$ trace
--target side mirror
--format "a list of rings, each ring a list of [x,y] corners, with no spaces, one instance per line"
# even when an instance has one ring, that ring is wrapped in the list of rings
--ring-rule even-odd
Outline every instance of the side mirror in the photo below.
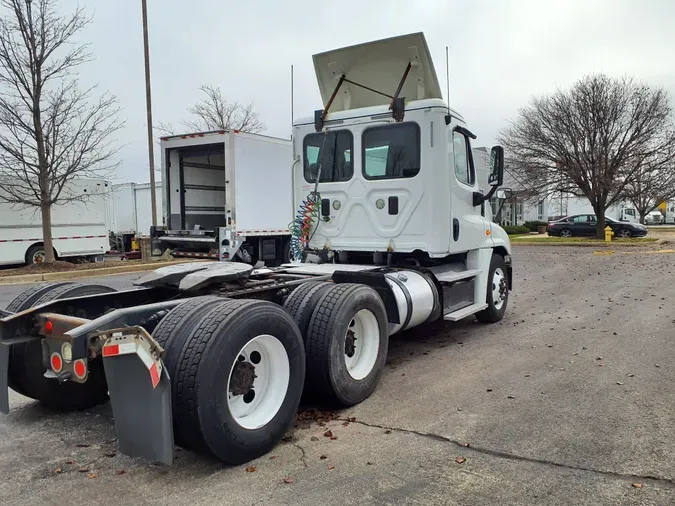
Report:
[[[496,193],[496,197],[501,200],[507,200],[511,198],[513,193],[511,188],[500,188]]]
[[[504,162],[504,149],[500,146],[495,146],[491,149],[490,172],[488,179],[488,186],[498,187],[503,184]]]

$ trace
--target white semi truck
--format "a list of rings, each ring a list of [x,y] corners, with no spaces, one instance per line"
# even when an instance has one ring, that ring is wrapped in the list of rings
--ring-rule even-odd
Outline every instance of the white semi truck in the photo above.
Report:
[[[106,197],[108,184],[105,180],[83,179],[75,179],[65,185],[61,196],[64,202],[53,205],[51,211],[53,247],[56,258],[62,260],[89,260],[102,259],[108,248],[108,237],[106,223]],[[42,228],[42,218],[39,208],[23,206],[11,203],[3,198],[2,184],[0,182],[0,265],[31,264],[43,262],[45,255]]]
[[[230,130],[224,131],[202,132],[161,138],[163,193],[163,226],[151,229],[152,249],[161,253],[169,247],[175,257],[193,257],[243,261],[255,265],[260,259],[267,265],[278,265],[289,260],[290,234],[289,226],[293,217],[293,198],[291,180],[292,149],[290,140]]]
[[[293,227],[292,261],[277,267],[255,269],[245,262],[196,262],[161,268],[139,279],[137,289],[118,291],[103,286],[71,283],[41,284],[26,290],[9,305],[0,322],[0,411],[9,412],[7,387],[57,409],[83,409],[110,399],[121,453],[171,464],[174,457],[174,443],[211,455],[229,464],[245,463],[270,451],[291,427],[302,395],[324,405],[353,406],[372,395],[384,369],[390,335],[438,320],[457,321],[474,315],[480,322],[495,323],[504,317],[512,284],[511,246],[505,231],[484,215],[487,202],[503,181],[503,148],[493,147],[487,194],[479,191],[471,148],[472,134],[461,115],[444,103],[424,35],[418,33],[320,53],[313,58],[324,105],[312,118],[296,121],[293,130],[293,192],[297,213]]]

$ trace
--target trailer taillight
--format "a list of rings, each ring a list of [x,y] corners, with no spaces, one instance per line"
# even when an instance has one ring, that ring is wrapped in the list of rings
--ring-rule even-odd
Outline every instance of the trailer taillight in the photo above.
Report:
[[[73,367],[73,372],[76,378],[81,380],[85,378],[87,373],[87,367],[86,363],[84,359],[79,359],[74,362]]]
[[[51,321],[46,321],[45,326],[45,332],[47,333],[51,333],[53,330],[53,325]]]
[[[51,357],[50,358],[50,364],[52,369],[55,373],[59,373],[62,371],[63,365],[63,361],[61,357],[58,353],[52,353]]]

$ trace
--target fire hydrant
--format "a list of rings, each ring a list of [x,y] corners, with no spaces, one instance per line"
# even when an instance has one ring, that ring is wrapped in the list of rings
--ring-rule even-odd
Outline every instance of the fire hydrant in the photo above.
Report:
[[[614,236],[614,232],[612,230],[610,226],[606,226],[604,230],[605,230],[605,241],[609,243],[612,239],[612,236]]]

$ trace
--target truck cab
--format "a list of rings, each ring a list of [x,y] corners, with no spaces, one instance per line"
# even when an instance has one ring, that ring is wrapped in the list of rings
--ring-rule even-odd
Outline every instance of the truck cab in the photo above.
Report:
[[[354,256],[361,261],[370,254],[379,259],[390,253],[424,263],[433,263],[450,255],[465,254],[484,248],[509,250],[509,240],[503,229],[491,221],[487,199],[480,187],[471,144],[476,137],[469,129],[462,115],[444,102],[424,34],[417,33],[340,49],[315,55],[314,65],[325,108],[313,117],[296,120],[293,131],[294,173],[294,195],[301,208],[310,193],[321,200],[312,205],[317,224],[308,237],[308,248],[331,257],[337,253],[343,262]],[[493,189],[502,182],[498,166],[490,176]],[[500,147],[492,152],[492,162],[497,162]]]

